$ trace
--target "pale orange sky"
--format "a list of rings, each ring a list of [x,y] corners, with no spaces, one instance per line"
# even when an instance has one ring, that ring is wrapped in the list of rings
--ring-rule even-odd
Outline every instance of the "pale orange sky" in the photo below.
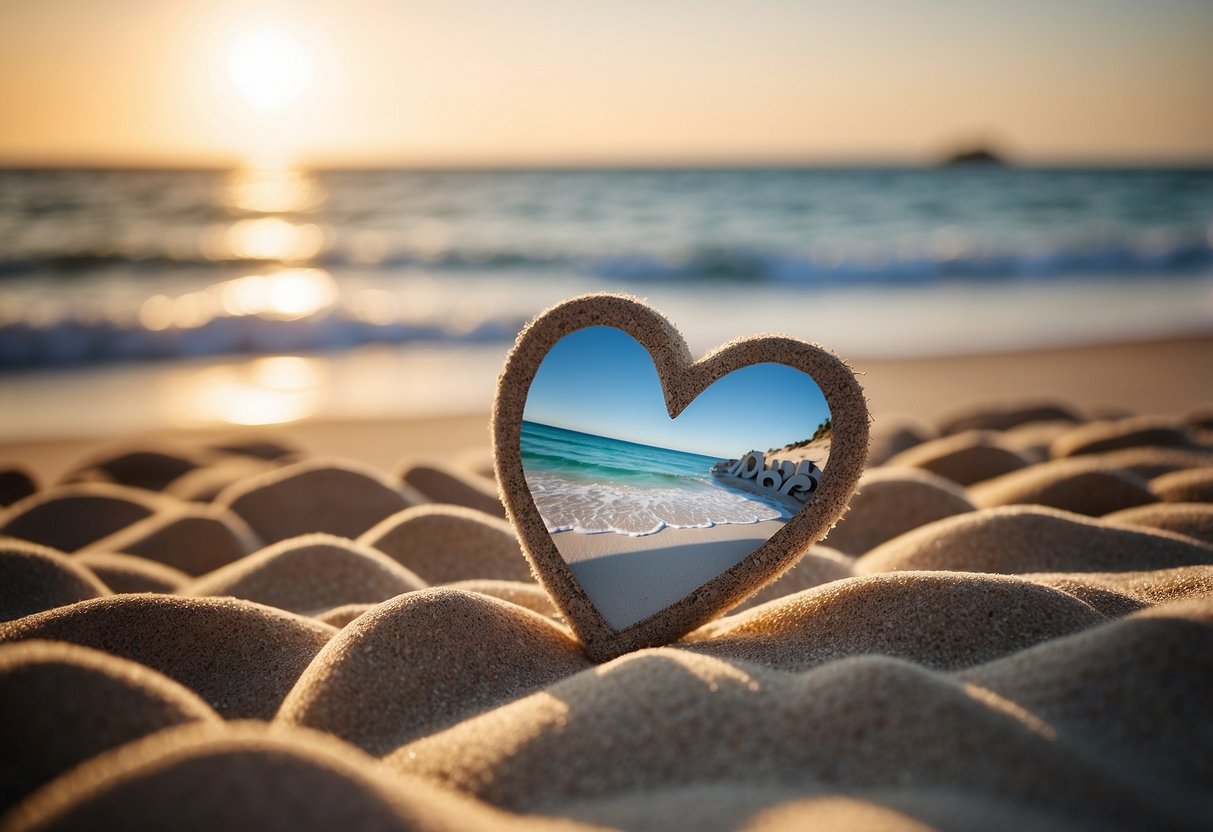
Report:
[[[842,10],[836,2],[677,0],[415,0],[264,0],[0,0],[0,163],[227,163],[241,158],[345,164],[549,164],[654,162],[929,161],[954,144],[985,136],[1022,161],[1213,162],[1213,4],[1203,0],[1080,0],[986,4],[954,0],[857,2]],[[266,56],[270,75],[287,66],[292,102],[272,86],[256,104],[260,52],[233,71],[235,45],[267,42],[287,42],[287,50]]]

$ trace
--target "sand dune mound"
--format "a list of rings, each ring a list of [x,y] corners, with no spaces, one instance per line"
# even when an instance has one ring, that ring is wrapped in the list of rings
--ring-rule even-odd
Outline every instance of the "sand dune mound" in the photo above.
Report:
[[[1150,484],[1151,489],[1160,500],[1167,502],[1200,503],[1213,503],[1213,467],[1207,467],[1176,471],[1156,477]]]
[[[0,782],[0,812],[8,808],[42,784],[94,755],[170,726],[198,720],[218,721],[217,715],[193,693],[164,676],[138,664],[78,646],[52,642],[33,642],[0,646],[0,731],[7,749],[21,749],[23,763],[18,767],[5,764]]]
[[[370,610],[345,627],[315,659],[281,707],[278,720],[329,732],[373,754],[384,754],[401,744],[533,691],[590,666],[568,631],[542,616],[521,607],[478,594],[446,589],[432,589],[404,595]]]
[[[803,670],[835,659],[868,653],[909,659],[931,667],[950,669],[974,665],[1105,620],[1090,606],[1064,592],[1008,576],[925,573],[907,573],[849,579],[787,597],[708,624],[687,636],[681,644],[697,652],[787,670]]]
[[[0,540],[0,621],[12,620],[31,614],[110,594],[109,588],[91,572],[74,562],[72,558],[41,545],[10,538]]]
[[[1213,779],[1213,757],[1206,752],[1213,742],[1213,723],[1209,719],[1209,691],[1213,689],[1213,599],[1154,607],[1130,617],[1047,643],[962,673],[961,679],[996,693],[1037,716],[1061,740],[1079,747],[1121,769],[1126,780],[1137,780],[1167,802],[1187,807],[1191,821],[1204,816],[1204,824],[1213,823],[1213,803],[1183,799],[1184,794],[1202,793]]]
[[[245,601],[144,594],[103,597],[36,614],[0,625],[0,643],[34,640],[64,641],[89,647],[143,664],[164,674],[198,693],[208,704],[226,718],[270,718],[308,663],[335,631],[322,623]]]
[[[0,509],[5,508],[37,492],[37,483],[32,473],[20,466],[6,466],[0,469]]]
[[[262,540],[269,543],[313,532],[325,532],[353,539],[385,518],[414,504],[404,493],[401,483],[370,468],[345,461],[309,460],[237,482],[215,498],[216,504],[229,507],[246,521]]]
[[[1213,548],[1167,532],[1136,530],[1053,509],[1030,506],[1014,506],[982,510],[931,523],[881,545],[855,562],[857,575],[900,570],[949,570],[1017,574],[1032,572],[1125,571],[1213,563]]]
[[[250,457],[228,456],[202,467],[191,470],[171,482],[163,489],[164,493],[182,500],[196,502],[211,502],[222,492],[237,482],[276,470],[279,466],[273,463]]]
[[[261,439],[234,439],[212,445],[213,449],[226,454],[270,461],[276,461],[296,457],[301,457],[304,453],[303,449],[296,444],[280,438],[276,439],[259,438]]]
[[[1050,459],[1050,450],[1053,443],[1060,436],[1073,429],[1075,423],[1066,421],[1048,421],[1046,422],[1029,422],[1001,432],[1000,439],[1003,445],[1019,453],[1033,462],[1040,462]]]
[[[465,507],[442,505],[425,505],[405,510],[385,520],[358,538],[358,542],[379,549],[414,572],[431,585],[474,579],[533,581],[529,568],[510,523]]]
[[[237,560],[256,550],[261,545],[257,537],[243,520],[230,510],[217,506],[189,504],[175,505],[84,547],[81,552],[109,552],[136,555],[168,566],[192,576],[201,575]]]
[[[877,545],[923,524],[973,510],[974,506],[962,488],[952,481],[923,470],[889,468],[868,470],[863,476],[856,493],[852,498],[849,510],[825,538],[825,544],[849,555],[861,555]]]
[[[923,832],[928,829],[980,829],[989,832],[1069,832],[1075,828],[1074,810],[1063,806],[1048,814],[1041,807],[1012,802],[995,794],[911,785],[862,789],[827,785],[710,782],[649,791],[639,791],[562,804],[561,814],[635,832],[660,832],[671,829],[693,829],[707,832],[743,829],[747,832],[774,832],[778,830],[835,830],[870,829],[885,832]]]
[[[776,599],[781,598],[837,580],[853,577],[853,560],[834,549],[824,545],[814,545],[797,563],[774,582],[764,587],[753,596],[734,607],[730,612],[735,614]]]
[[[145,447],[129,447],[104,453],[87,460],[64,476],[64,482],[109,482],[156,491],[161,490],[171,482],[192,470],[206,464],[206,457],[202,454],[181,449],[157,449]]]
[[[170,729],[103,754],[48,785],[19,808],[11,819],[12,830],[48,830],[145,828],[187,830],[251,829],[290,832],[301,829],[434,830],[484,830],[520,828],[521,821],[484,805],[385,770],[376,761],[331,738],[309,732],[248,723],[230,725],[196,724]],[[559,828],[553,823],[538,828]]]
[[[1185,469],[1213,467],[1213,451],[1201,449],[1188,449],[1153,447],[1136,447],[1102,453],[1097,456],[1110,468],[1127,470],[1151,480],[1165,474]]]
[[[947,435],[974,430],[1006,431],[1026,425],[1038,423],[1063,423],[1076,424],[1084,421],[1084,417],[1067,404],[1056,402],[1031,402],[1027,403],[996,405],[974,405],[956,411],[941,418],[937,424],[940,434]]]
[[[73,562],[85,567],[99,578],[115,593],[138,593],[149,592],[172,593],[191,581],[191,575],[153,560],[134,555],[104,552],[90,552],[72,555]]]
[[[165,499],[145,490],[105,483],[84,483],[57,487],[39,492],[10,506],[0,517],[0,534],[37,542],[64,552],[72,552],[147,517],[168,504]]]
[[[1079,598],[1110,618],[1123,617],[1151,606],[1186,599],[1213,598],[1213,565],[1198,565],[1147,571],[1096,573],[1039,573],[1022,576],[1031,581],[1062,590]]]
[[[1101,453],[1130,448],[1146,447],[1187,449],[1200,447],[1185,425],[1152,417],[1133,417],[1111,421],[1096,421],[1079,426],[1057,438],[1050,449],[1053,457],[1062,457]]]
[[[505,509],[499,498],[495,481],[476,475],[459,471],[455,468],[431,464],[410,464],[400,472],[401,479],[434,502],[465,506],[496,517],[505,518]]]
[[[305,615],[312,615],[335,607],[356,603],[377,603],[400,594],[423,588],[426,584],[414,574],[377,550],[331,535],[314,534],[285,540],[208,574],[183,588],[182,594],[198,596],[230,596],[268,605]]]
[[[1116,524],[1163,530],[1187,536],[1213,546],[1213,504],[1199,503],[1166,503],[1124,510],[1110,515],[1105,519]]]
[[[871,426],[868,460],[868,466],[872,467],[882,465],[891,457],[935,437],[935,431],[917,420],[906,417],[883,417],[876,420]]]
[[[666,649],[631,654],[396,751],[386,761],[404,772],[421,774],[513,811],[586,811],[586,800],[707,783],[797,785],[816,791],[843,783],[854,789],[963,783],[965,792],[1013,797],[1047,810],[1066,811],[1089,801],[1110,820],[1150,823],[1166,816],[1152,805],[1148,791],[1124,787],[1094,761],[1055,741],[1031,715],[916,665],[871,655],[832,663],[805,674],[786,674]],[[972,753],[974,748],[998,748],[998,755]]]
[[[476,592],[509,602],[554,619],[561,619],[560,614],[547,592],[535,583],[503,580],[477,579],[444,584],[444,588]]]
[[[1156,498],[1146,479],[1129,471],[1110,469],[1099,459],[1075,458],[1043,462],[972,486],[968,494],[977,505],[985,508],[1018,504],[1036,504],[1094,517],[1155,502]]]
[[[341,630],[349,623],[377,605],[373,603],[359,603],[357,604],[348,604],[326,610],[313,616],[322,622]]]
[[[968,431],[928,441],[893,456],[885,464],[889,467],[907,467],[923,469],[962,485],[967,485],[999,476],[1024,467],[1031,461],[1015,451],[1001,445],[997,434],[989,431]]]

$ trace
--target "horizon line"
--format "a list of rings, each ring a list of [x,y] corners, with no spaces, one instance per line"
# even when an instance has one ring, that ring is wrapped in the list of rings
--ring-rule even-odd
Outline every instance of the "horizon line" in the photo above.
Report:
[[[1213,170],[1213,155],[1170,158],[1146,155],[1137,157],[1059,156],[1032,158],[1004,155],[996,162],[962,162],[951,165],[949,154],[929,158],[876,156],[861,157],[815,156],[707,158],[533,159],[440,160],[429,158],[374,158],[363,161],[303,157],[290,162],[266,165],[234,155],[209,157],[155,158],[143,161],[114,157],[43,158],[0,157],[0,171],[56,171],[60,170],[149,172],[166,171],[196,172],[279,169],[319,172],[364,172],[409,171],[425,172],[628,171],[672,170],[698,171],[887,169],[892,170],[1031,170],[1035,169],[1124,170]]]
[[[525,418],[525,415],[520,422],[576,433],[587,436],[596,437],[652,449],[676,452],[694,456],[698,456],[719,461],[729,457],[721,457],[716,454],[708,454],[683,448],[679,448],[642,442],[622,437],[596,433],[583,429],[576,428]]]

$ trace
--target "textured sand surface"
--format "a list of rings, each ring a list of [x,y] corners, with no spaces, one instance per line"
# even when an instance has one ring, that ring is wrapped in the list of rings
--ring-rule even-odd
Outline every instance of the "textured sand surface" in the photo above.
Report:
[[[93,448],[47,475],[46,459],[0,459],[2,471],[37,471],[13,482],[0,530],[0,829],[586,829],[1201,830],[1213,827],[1213,448],[1200,409],[1165,417],[1090,418],[1087,409],[1062,401],[1037,400],[956,408],[931,420],[877,417],[872,442],[881,449],[843,521],[777,582],[675,644],[592,664],[531,574],[486,482],[484,448],[453,445],[437,461],[405,462],[385,451],[383,467],[308,454],[300,440],[251,436]]]

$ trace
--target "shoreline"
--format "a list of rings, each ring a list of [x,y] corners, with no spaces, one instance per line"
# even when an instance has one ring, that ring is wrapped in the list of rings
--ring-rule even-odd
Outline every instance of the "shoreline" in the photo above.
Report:
[[[1067,402],[1079,408],[1132,410],[1143,415],[1180,413],[1213,401],[1213,335],[1193,335],[1151,340],[1126,340],[1103,344],[1024,351],[891,359],[850,359],[877,420],[900,419],[929,422],[970,405],[1047,400]],[[81,422],[77,410],[82,395],[68,389],[68,379],[48,375],[45,386],[49,398],[40,405],[54,414],[40,433],[0,438],[0,459],[19,459],[45,481],[61,475],[78,457],[123,443],[136,435],[150,442],[204,442],[235,437],[289,436],[313,454],[346,456],[386,470],[404,458],[433,456],[436,448],[453,451],[471,447],[488,447],[492,382],[469,399],[469,408],[444,415],[433,412],[397,413],[350,418],[320,414],[293,422],[255,426],[218,423],[192,426],[161,425],[148,430],[139,414],[130,416],[131,401],[123,390],[116,406],[131,417],[100,432],[58,427]],[[31,413],[17,413],[10,405],[0,408],[0,431],[13,432],[11,420],[37,418]]]

